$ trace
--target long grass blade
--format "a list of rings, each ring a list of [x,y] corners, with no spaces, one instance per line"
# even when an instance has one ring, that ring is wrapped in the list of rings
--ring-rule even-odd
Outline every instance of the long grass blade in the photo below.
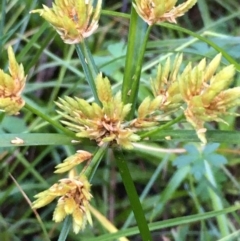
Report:
[[[148,226],[139,198],[130,173],[124,156],[122,152],[118,150],[115,154],[116,162],[120,173],[122,178],[123,183],[129,199],[131,207],[133,211],[139,230],[140,233],[143,241],[151,241],[152,239]]]
[[[129,116],[130,120],[133,116],[135,111],[135,107],[137,99],[139,86],[140,77],[146,45],[151,28],[147,26],[145,22],[140,18],[132,6],[131,14],[129,34],[128,41],[127,53],[126,57],[125,66],[124,76],[122,88],[122,98],[124,103],[131,103],[132,107]]]

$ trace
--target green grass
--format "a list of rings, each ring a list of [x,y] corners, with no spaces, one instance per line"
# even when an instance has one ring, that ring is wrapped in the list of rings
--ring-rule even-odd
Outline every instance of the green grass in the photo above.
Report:
[[[164,237],[175,241],[190,240],[212,241],[239,240],[240,219],[239,214],[240,181],[239,176],[239,149],[240,145],[239,118],[234,116],[227,117],[228,125],[212,123],[207,124],[208,131],[207,136],[209,143],[221,143],[215,151],[211,161],[205,159],[194,150],[201,145],[192,127],[185,121],[181,111],[170,115],[171,121],[163,120],[157,129],[141,131],[140,137],[150,137],[139,143],[130,151],[115,150],[106,146],[99,148],[94,141],[83,140],[79,143],[70,143],[75,137],[74,133],[61,125],[55,102],[60,97],[67,96],[83,98],[89,102],[98,101],[95,88],[94,79],[99,70],[110,79],[114,93],[122,90],[122,96],[125,103],[134,103],[129,118],[130,120],[136,113],[136,109],[146,96],[151,96],[150,78],[155,76],[158,64],[180,52],[184,54],[182,69],[190,61],[196,63],[205,56],[209,61],[220,51],[223,56],[221,66],[232,64],[240,72],[240,46],[239,41],[240,5],[237,1],[199,0],[197,5],[185,15],[178,19],[178,24],[163,23],[148,29],[145,23],[138,18],[129,1],[120,1],[114,5],[109,1],[104,1],[99,27],[96,33],[83,44],[74,46],[64,44],[52,27],[36,14],[29,15],[29,11],[41,7],[40,1],[15,0],[0,2],[0,68],[7,72],[8,64],[6,50],[8,45],[12,45],[18,61],[22,63],[28,76],[23,98],[27,103],[18,116],[1,116],[0,161],[0,241],[80,240],[93,241],[120,240],[121,236],[133,240],[148,240],[157,241]],[[33,196],[48,188],[66,175],[53,175],[54,167],[70,155],[74,154],[78,150],[86,150],[95,154],[87,173],[91,180],[93,198],[91,204],[96,209],[119,229],[118,233],[112,234],[102,226],[101,221],[93,216],[93,228],[87,225],[85,230],[75,236],[67,221],[57,224],[52,221],[52,215],[56,202],[37,210],[37,215],[32,210],[29,202],[34,200]],[[25,143],[17,145],[10,142],[16,137],[23,139]],[[240,76],[238,72],[232,87],[240,85]],[[124,2],[128,2],[125,14],[121,12]],[[190,150],[184,150],[186,144],[190,144]],[[180,165],[174,165],[180,157]],[[133,92],[129,93],[129,89],[134,85]],[[223,155],[228,162],[222,162]],[[205,148],[212,149],[211,144]],[[193,159],[198,155],[200,159]],[[135,79],[131,82],[133,75]]]

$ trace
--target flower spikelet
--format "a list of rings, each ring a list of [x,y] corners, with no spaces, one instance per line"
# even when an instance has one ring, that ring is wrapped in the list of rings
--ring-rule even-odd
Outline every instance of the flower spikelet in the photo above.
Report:
[[[21,96],[20,96],[22,92],[25,85],[26,77],[24,73],[23,65],[17,63],[12,47],[10,46],[8,49],[9,67],[9,71],[10,75],[5,73],[0,68],[0,111],[4,112],[10,115],[14,115],[19,113],[19,110],[23,107],[25,103]]]
[[[130,124],[133,126],[137,128],[145,127],[149,127],[153,126],[157,124],[156,114],[162,100],[162,96],[158,96],[152,100],[151,101],[150,97],[147,97],[143,100],[138,109],[138,115],[137,119],[133,120],[134,121]]]
[[[136,0],[133,4],[133,5],[136,10],[136,11],[144,21],[148,23],[148,25],[152,25],[158,23],[166,21],[173,23],[176,23],[176,18],[181,16],[191,8],[194,6],[197,1],[198,0],[188,0],[185,2],[175,7],[177,0],[167,0],[169,1],[163,0]]]
[[[92,154],[86,151],[80,150],[76,152],[77,153],[67,158],[63,161],[64,162],[59,164],[55,167],[56,169],[57,170],[53,173],[63,173],[69,171],[79,164],[90,159],[92,156]]]
[[[107,77],[103,78],[101,72],[96,78],[96,84],[97,92],[99,99],[102,103],[105,102],[109,102],[113,100],[112,92],[110,82]]]
[[[60,222],[68,215],[72,215],[73,223],[73,231],[76,233],[85,228],[87,221],[92,225],[92,221],[89,209],[89,202],[93,196],[90,193],[90,184],[85,176],[81,175],[81,176],[73,178],[67,178],[59,180],[59,182],[55,184],[47,190],[35,195],[36,200],[33,203],[33,208],[39,208],[44,206],[52,202],[55,198],[59,197],[58,202],[53,215],[53,220],[56,222]]]
[[[166,61],[165,64],[161,65],[161,63],[158,67],[157,74],[156,78],[152,79],[151,82],[153,93],[155,97],[161,97],[161,102],[159,106],[159,109],[165,113],[175,110],[181,106],[183,102],[182,99],[177,79],[180,66],[182,62],[182,55],[180,54],[181,55],[177,55],[172,65],[169,57]]]
[[[43,9],[39,9],[31,11],[31,13],[39,13],[41,17],[42,17],[52,25],[56,30],[65,43],[70,44],[75,44],[83,41],[83,39],[88,37],[93,34],[93,33],[98,27],[98,22],[100,15],[102,0],[98,0],[95,10],[91,0],[77,0],[79,1],[71,0],[56,0],[53,4],[52,8],[48,8],[47,6],[43,5]]]
[[[76,132],[76,136],[80,138],[88,138],[91,140],[95,140],[100,145],[110,141],[113,144],[117,144],[125,148],[133,148],[131,142],[139,140],[139,137],[129,128],[125,124],[125,118],[130,111],[131,105],[129,104],[124,105],[122,101],[120,92],[115,95],[113,95],[108,78],[103,78],[101,73],[96,77],[96,85],[98,96],[102,106],[101,106],[96,103],[91,104],[82,99],[78,98],[65,97],[65,98],[59,100],[56,104],[62,111],[58,111],[66,120],[62,121],[67,127]]]
[[[181,93],[184,100],[187,104],[185,114],[187,121],[191,123],[196,130],[199,138],[204,143],[206,143],[204,123],[207,121],[225,122],[222,118],[223,115],[231,114],[228,110],[232,107],[240,105],[240,87],[229,89],[229,85],[232,83],[235,70],[233,65],[228,66],[216,73],[218,67],[221,59],[221,54],[218,54],[209,64],[206,68],[206,60],[204,59],[195,67],[193,69],[191,63],[187,66],[179,78],[179,84]]]

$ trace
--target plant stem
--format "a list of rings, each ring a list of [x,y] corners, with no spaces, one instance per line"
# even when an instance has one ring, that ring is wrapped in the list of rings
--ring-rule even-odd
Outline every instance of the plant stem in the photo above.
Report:
[[[133,211],[139,230],[143,241],[151,241],[152,239],[144,213],[134,184],[130,173],[124,156],[122,152],[123,151],[116,151],[115,154],[116,162],[122,178],[123,183],[129,199],[131,207]]]
[[[209,194],[212,201],[212,204],[215,211],[224,209],[222,201],[218,194],[210,187],[208,187]],[[218,223],[218,224],[222,237],[226,236],[230,234],[229,232],[227,219],[225,215],[221,215],[216,218]],[[206,177],[212,186],[217,189],[217,184],[213,173],[211,168],[209,164],[205,159],[204,161],[206,172]]]
[[[217,216],[229,213],[235,212],[240,209],[240,205],[233,205],[233,206],[223,209],[224,210],[213,211],[197,214],[181,217],[174,218],[156,222],[149,224],[149,228],[151,231],[155,231],[164,230],[164,229],[174,227],[174,228],[187,224],[192,225],[195,221],[196,223],[203,220],[207,220],[212,218],[216,218]],[[87,241],[110,241],[115,240],[121,237],[125,237],[135,235],[139,233],[137,227],[131,227],[126,230],[122,230],[115,233],[109,234],[104,234],[100,236],[92,238],[88,238]]]
[[[162,161],[161,161],[152,175],[149,181],[145,187],[140,197],[140,201],[142,202],[146,197],[150,190],[154,185],[154,184],[159,176],[161,171],[165,167],[167,162],[169,159],[169,154],[167,154]],[[131,223],[134,216],[133,214],[132,211],[126,220],[122,227],[122,229],[125,229],[130,226]]]
[[[177,31],[185,33],[198,39],[208,44],[213,48],[220,53],[222,53],[222,56],[225,57],[228,62],[234,65],[236,69],[240,71],[240,64],[225,51],[224,48],[219,47],[219,46],[209,39],[195,32],[193,32],[187,29],[181,27],[177,25],[166,23],[160,23],[162,24],[158,24],[162,27],[166,27],[170,29],[177,30]]]
[[[76,134],[71,131],[65,128],[59,123],[55,121],[50,117],[47,115],[46,115],[32,106],[27,103],[26,102],[25,107],[26,109],[40,117],[52,125],[56,128],[60,130],[67,135],[72,137],[76,138]]]
[[[97,69],[95,64],[93,60],[93,58],[84,41],[80,43],[75,45],[76,49],[78,55],[83,68],[84,73],[86,77],[86,79],[90,87],[95,100],[98,104],[101,104],[99,99],[97,93],[95,82],[95,80],[97,73]]]
[[[2,50],[2,45],[4,33],[5,20],[6,12],[6,0],[2,0],[2,3],[0,4],[1,8],[0,9],[2,9],[1,14],[0,29],[0,54]]]
[[[0,123],[2,123],[4,119],[5,115],[5,113],[4,112],[0,112]]]
[[[65,241],[68,235],[71,225],[71,220],[69,215],[67,215],[63,223],[63,227],[62,228],[59,236],[58,241]]]
[[[95,153],[94,156],[84,172],[84,173],[88,178],[90,182],[93,177],[101,160],[107,149],[108,145],[108,143],[106,143],[99,148],[98,149]]]
[[[129,34],[127,52],[125,66],[124,76],[122,88],[122,99],[125,104],[130,103],[132,104],[132,107],[128,117],[129,120],[133,118],[135,110],[135,107],[137,99],[139,86],[140,77],[143,61],[144,54],[146,49],[146,46],[151,28],[152,27],[147,28],[147,24],[140,18],[132,6],[131,14]]]
[[[184,118],[184,114],[183,114],[179,116],[173,120],[170,121],[165,124],[160,126],[160,127],[154,129],[139,135],[141,138],[150,137],[152,135],[156,134],[162,130],[166,129],[175,124],[176,123],[177,123]]]

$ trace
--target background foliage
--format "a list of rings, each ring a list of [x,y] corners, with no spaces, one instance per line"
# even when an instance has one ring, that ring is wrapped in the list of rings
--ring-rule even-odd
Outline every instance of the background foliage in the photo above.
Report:
[[[189,133],[184,131],[182,136],[173,141],[164,141],[164,133],[161,140],[138,144],[132,153],[125,153],[128,165],[146,216],[152,231],[153,240],[238,240],[240,224],[239,213],[233,204],[238,203],[240,190],[239,177],[239,147],[240,139],[238,133],[240,126],[238,117],[228,117],[228,125],[210,123],[208,129],[235,131],[236,135],[220,145],[214,144],[208,145],[202,154],[195,148],[194,130]],[[65,45],[50,26],[37,15],[30,15],[28,11],[41,7],[42,3],[51,6],[51,1],[3,0],[0,4],[1,9],[0,42],[0,65],[2,69],[7,70],[6,46],[13,45],[18,61],[24,64],[28,77],[24,95],[26,102],[52,119],[57,120],[54,101],[63,95],[77,96],[92,101],[91,92],[85,81],[83,71],[73,46]],[[25,107],[19,116],[5,117],[1,123],[0,154],[0,241],[30,240],[37,241],[46,239],[40,224],[20,190],[24,192],[29,199],[33,201],[33,196],[56,182],[58,177],[52,174],[55,165],[59,163],[66,157],[83,148],[83,143],[76,146],[65,145],[70,140],[65,136],[53,137],[52,144],[37,146],[28,138],[30,146],[17,147],[6,147],[7,140],[3,134],[32,133],[46,133],[38,138],[39,142],[52,138],[48,133],[58,133],[58,130]],[[217,0],[200,0],[196,6],[186,15],[178,19],[179,25],[210,40],[227,53],[238,63],[240,63],[240,4],[234,0],[225,1]],[[175,30],[163,24],[163,26],[154,26],[151,32],[144,61],[138,104],[150,93],[149,77],[155,74],[158,63],[180,51],[184,53],[184,63],[197,61],[203,57],[211,58],[217,53],[209,44],[190,36],[185,32]],[[92,180],[93,206],[114,224],[118,229],[126,229],[125,234],[131,233],[129,240],[141,240],[136,228],[127,229],[136,225],[121,178],[114,161],[113,153],[109,150]],[[129,19],[103,10],[98,31],[87,41],[100,70],[111,79],[114,91],[120,90],[125,67],[126,42],[128,37]],[[103,221],[94,219],[94,225],[78,235],[69,232],[69,240],[113,240],[117,238],[108,233]],[[57,240],[62,226],[51,221],[54,204],[39,210],[39,214],[51,241]],[[131,4],[129,0],[121,1],[104,1],[102,9],[129,13]],[[204,215],[208,211],[223,210],[223,213],[232,212],[214,218],[216,212],[211,216]],[[89,143],[84,145],[84,149],[94,152],[96,147]],[[188,221],[187,215],[203,214],[203,218],[197,216]],[[240,81],[238,73],[234,85],[239,87]],[[15,178],[19,186],[10,178],[10,174]],[[222,65],[228,64],[227,60],[223,58]],[[185,143],[187,152],[183,156]],[[184,122],[178,127],[186,127]],[[227,234],[228,239],[220,238]],[[206,154],[209,159],[202,157]],[[160,223],[155,221],[167,220]]]

